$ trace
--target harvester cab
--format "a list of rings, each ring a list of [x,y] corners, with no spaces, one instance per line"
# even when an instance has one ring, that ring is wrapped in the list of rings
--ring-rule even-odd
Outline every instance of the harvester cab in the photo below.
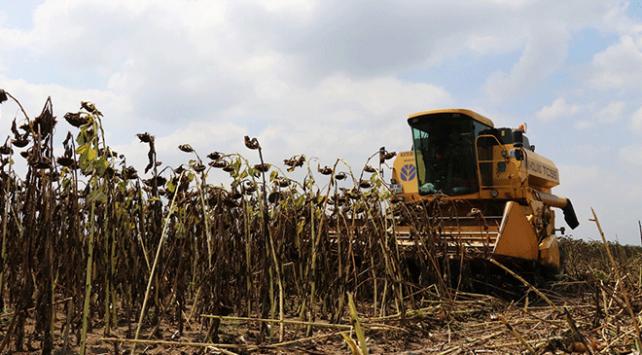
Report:
[[[438,200],[466,202],[457,204],[459,210],[452,216],[440,216],[439,237],[449,245],[451,250],[460,250],[463,245],[468,254],[477,257],[488,258],[492,257],[513,259],[535,263],[546,268],[560,269],[560,254],[555,231],[555,215],[552,208],[560,208],[569,227],[574,228],[579,224],[571,203],[569,199],[552,194],[551,189],[559,184],[558,169],[552,161],[536,153],[525,134],[527,129],[524,124],[516,129],[506,128],[495,128],[491,120],[473,111],[464,109],[445,109],[415,113],[408,118],[413,140],[412,151],[399,153],[394,163],[392,189],[407,203]],[[411,230],[401,228],[400,239],[405,234],[410,241]]]

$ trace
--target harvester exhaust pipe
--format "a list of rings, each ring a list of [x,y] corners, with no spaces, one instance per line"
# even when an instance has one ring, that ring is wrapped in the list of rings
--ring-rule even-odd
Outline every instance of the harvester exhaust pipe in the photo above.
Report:
[[[536,192],[536,197],[545,204],[549,206],[559,208],[562,210],[566,224],[572,229],[574,229],[579,226],[579,222],[576,214],[570,199],[564,197],[560,197],[549,193],[541,192]]]

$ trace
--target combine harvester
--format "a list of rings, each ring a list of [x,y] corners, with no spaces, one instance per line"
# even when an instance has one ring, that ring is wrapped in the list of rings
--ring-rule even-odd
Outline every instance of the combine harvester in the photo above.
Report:
[[[570,199],[551,194],[551,189],[559,184],[558,170],[552,161],[536,153],[525,134],[527,129],[523,123],[518,129],[496,128],[491,120],[475,112],[465,109],[443,109],[417,113],[410,116],[408,122],[412,130],[413,146],[412,151],[399,153],[394,163],[392,182],[393,191],[407,204],[436,201],[448,201],[458,209],[453,216],[438,216],[438,239],[447,246],[446,255],[454,259],[463,248],[467,257],[475,259],[495,258],[533,266],[542,270],[557,271],[560,267],[560,252],[556,236],[554,207],[562,210],[567,225],[574,229],[579,224]],[[399,244],[413,245],[412,233],[417,232],[411,227],[402,225],[397,227],[396,233]]]

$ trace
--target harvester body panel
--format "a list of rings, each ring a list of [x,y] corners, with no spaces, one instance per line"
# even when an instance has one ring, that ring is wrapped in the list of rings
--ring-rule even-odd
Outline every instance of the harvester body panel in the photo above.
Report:
[[[498,255],[523,259],[528,260],[536,260],[538,256],[538,240],[533,226],[528,220],[524,212],[524,208],[515,201],[507,201],[498,236],[493,251],[493,255]]]

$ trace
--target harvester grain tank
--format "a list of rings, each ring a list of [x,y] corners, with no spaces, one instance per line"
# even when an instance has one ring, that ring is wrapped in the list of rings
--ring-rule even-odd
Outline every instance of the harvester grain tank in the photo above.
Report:
[[[412,151],[399,153],[395,161],[393,171],[393,186],[406,203],[438,199],[442,201],[465,201],[456,217],[444,217],[440,227],[441,238],[452,244],[464,245],[470,255],[511,259],[532,262],[545,268],[560,269],[560,252],[556,236],[554,208],[562,209],[567,226],[574,228],[579,224],[570,200],[553,194],[551,189],[560,184],[558,169],[552,161],[537,153],[525,134],[525,124],[516,129],[506,128],[495,128],[491,120],[473,111],[465,109],[441,109],[416,113],[407,117],[412,132],[413,146]],[[399,239],[412,232],[401,227]]]

